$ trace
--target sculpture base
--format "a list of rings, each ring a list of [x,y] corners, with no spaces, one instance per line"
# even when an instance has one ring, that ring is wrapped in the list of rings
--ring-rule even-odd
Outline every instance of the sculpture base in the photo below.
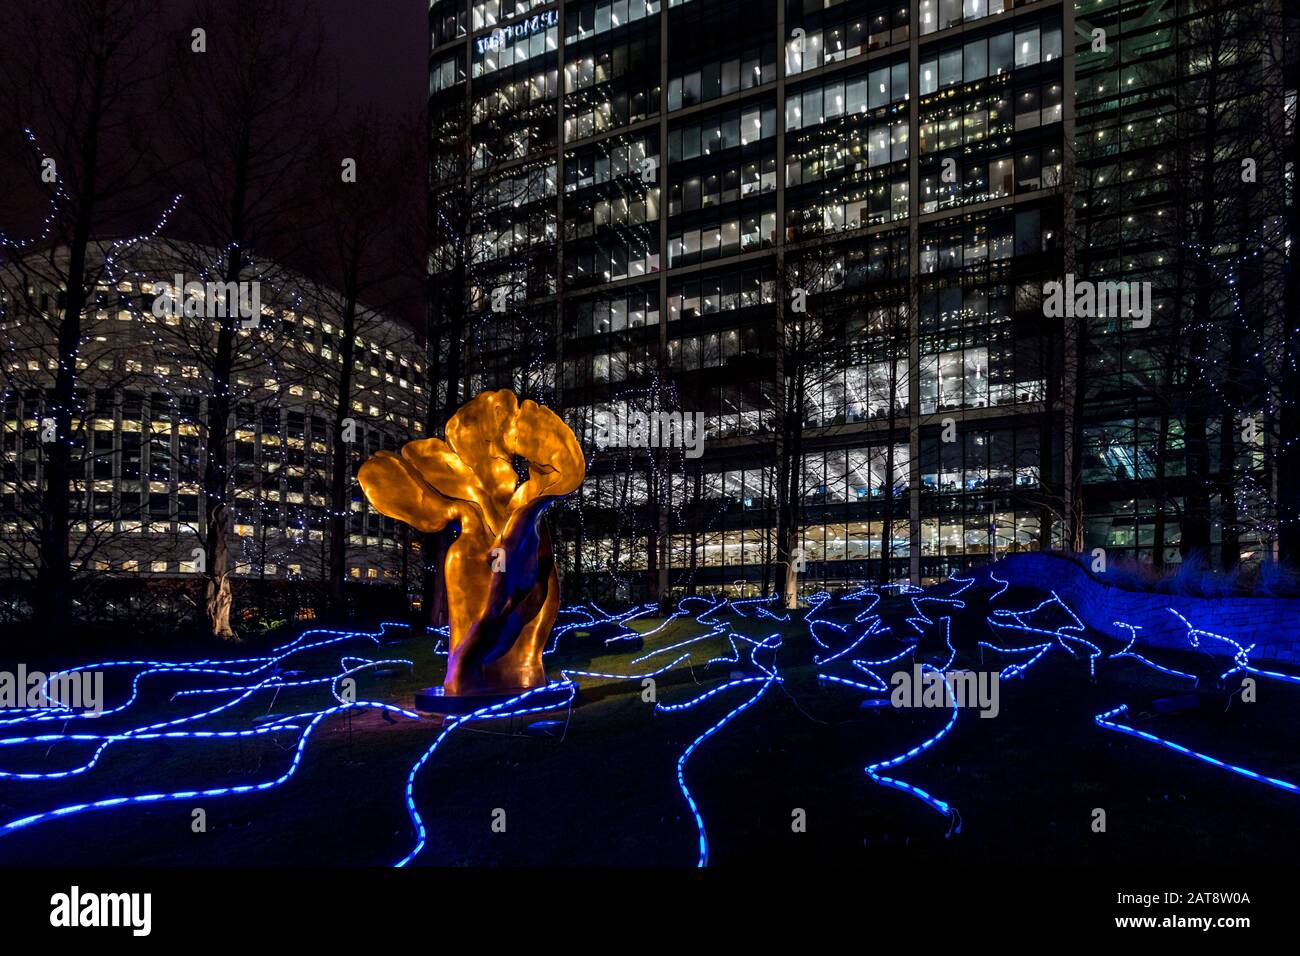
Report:
[[[442,686],[424,688],[415,695],[415,709],[420,712],[433,715],[460,716],[507,701],[524,693],[524,689],[487,693],[455,695],[447,694]],[[535,691],[522,706],[534,713],[544,709],[559,709],[567,706],[570,699],[570,689],[566,686],[555,686]]]

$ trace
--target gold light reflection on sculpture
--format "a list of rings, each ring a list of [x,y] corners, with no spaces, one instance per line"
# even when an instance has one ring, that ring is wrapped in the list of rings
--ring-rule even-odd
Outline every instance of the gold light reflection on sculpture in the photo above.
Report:
[[[578,488],[585,475],[586,459],[572,431],[554,412],[527,399],[521,404],[510,390],[482,393],[460,408],[446,425],[446,440],[432,438],[407,442],[397,454],[382,450],[362,464],[357,477],[367,499],[376,510],[423,532],[437,532],[457,520],[461,531],[446,553],[444,569],[449,611],[450,646],[444,692],[449,695],[505,693],[545,685],[542,652],[559,608],[559,581],[543,513],[552,502]],[[520,482],[514,463],[521,458],[528,462],[528,480]]]

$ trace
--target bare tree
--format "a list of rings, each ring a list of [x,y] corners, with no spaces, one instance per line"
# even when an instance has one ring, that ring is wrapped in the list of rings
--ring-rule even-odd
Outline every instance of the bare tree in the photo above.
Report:
[[[54,299],[41,309],[26,301],[29,318],[47,323],[54,343],[53,385],[44,412],[53,424],[52,440],[43,443],[38,569],[35,591],[35,614],[42,623],[57,630],[67,621],[72,570],[69,535],[75,470],[74,423],[80,413],[77,393],[78,360],[85,338],[83,321],[99,278],[90,253],[93,240],[129,226],[141,208],[152,157],[135,145],[142,140],[148,103],[142,96],[158,67],[149,53],[157,4],[148,0],[70,0],[58,4],[22,0],[6,13],[6,39],[0,52],[0,79],[30,150],[23,166],[48,204],[42,231],[32,244],[0,233],[0,258],[16,267],[17,287],[9,291],[12,305],[24,301],[29,279],[35,278]]]
[[[1261,286],[1256,252],[1271,218],[1255,187],[1243,181],[1243,164],[1259,159],[1261,123],[1270,105],[1258,90],[1259,66],[1268,41],[1257,16],[1264,5],[1205,6],[1172,28],[1177,54],[1134,63],[1126,81],[1159,93],[1169,107],[1146,133],[1151,148],[1127,156],[1117,168],[1113,131],[1075,137],[1069,166],[1074,205],[1068,269],[1080,279],[1150,281],[1155,292],[1149,329],[1130,329],[1123,315],[1076,320],[1077,335],[1066,355],[1075,363],[1070,468],[1072,542],[1082,544],[1082,408],[1086,402],[1122,393],[1134,416],[1113,440],[1137,449],[1133,462],[1113,465],[1116,479],[1133,482],[1154,505],[1152,563],[1162,566],[1176,526],[1180,556],[1210,562],[1212,527],[1220,527],[1219,565],[1230,570],[1239,560],[1248,517],[1240,496],[1256,482],[1239,439],[1241,417],[1261,404],[1260,379],[1251,362],[1263,342],[1268,310],[1251,306],[1244,282]]]
[[[554,201],[557,185],[551,165],[530,159],[506,104],[488,100],[471,119],[470,104],[457,87],[435,112],[430,137],[430,190],[427,215],[427,311],[424,331],[429,388],[425,435],[441,436],[446,423],[484,380],[483,354],[504,341],[512,358],[509,380],[497,383],[527,394],[544,381],[537,365],[555,339],[554,306],[531,306],[530,301],[556,293],[555,250],[558,238],[537,209]],[[455,531],[451,528],[422,538],[424,606],[435,626],[446,622],[446,596],[441,567]]]
[[[68,582],[78,592],[112,566],[129,534],[123,521],[138,518],[139,500],[123,493],[120,502],[114,502],[112,492],[95,489],[97,481],[113,477],[119,455],[135,450],[135,467],[139,466],[141,433],[122,431],[123,449],[115,448],[113,424],[118,414],[118,396],[123,396],[122,419],[138,418],[128,406],[152,381],[151,370],[139,361],[139,336],[121,320],[134,321],[130,293],[118,290],[115,273],[124,244],[90,243],[85,266],[94,283],[81,324],[81,343],[73,361],[76,378],[64,447],[69,487],[66,501]],[[12,260],[0,269],[0,397],[5,419],[4,479],[14,490],[5,496],[0,541],[0,555],[7,578],[36,580],[48,567],[39,560],[49,527],[42,519],[57,419],[49,413],[51,386],[58,374],[61,317],[54,304],[61,295],[70,249],[59,247]],[[65,614],[80,603],[70,592]]]
[[[780,595],[785,608],[798,606],[798,572],[803,556],[798,544],[803,522],[805,437],[811,423],[821,421],[823,386],[842,380],[846,361],[843,315],[833,303],[843,278],[842,263],[828,247],[821,244],[797,255],[788,251],[786,260],[777,266],[775,359],[776,363],[775,455],[777,524],[775,563],[780,570]]]
[[[900,412],[907,408],[912,374],[909,360],[911,319],[919,297],[919,282],[911,275],[907,243],[894,242],[886,244],[881,281],[874,283],[866,330],[869,347],[864,356],[876,367],[884,363],[884,393],[870,396],[870,408],[885,407],[886,439],[882,505],[881,560],[877,580],[883,584],[891,580],[893,526],[896,499],[895,478],[895,439]],[[850,339],[855,338],[850,327]]]
[[[174,80],[175,100],[166,114],[174,118],[177,136],[190,150],[181,182],[186,195],[182,233],[220,251],[219,263],[193,262],[193,268],[229,285],[251,280],[257,255],[275,254],[304,223],[303,167],[310,157],[312,139],[305,131],[320,127],[323,71],[319,14],[306,0],[204,0],[193,19],[206,31],[206,53],[187,45],[173,57],[169,74]],[[230,530],[230,437],[238,321],[229,315],[218,320],[206,367],[210,386],[204,423],[205,443],[203,544],[206,555],[205,618],[212,635],[231,639]],[[268,278],[259,272],[251,282]]]
[[[1236,565],[1240,556],[1237,506],[1236,425],[1242,407],[1253,403],[1243,374],[1245,337],[1252,320],[1244,314],[1230,279],[1235,267],[1235,247],[1250,231],[1251,191],[1242,181],[1243,160],[1251,158],[1257,139],[1252,129],[1254,75],[1263,51],[1258,22],[1248,5],[1207,8],[1180,28],[1186,54],[1168,66],[1177,111],[1168,173],[1174,202],[1173,293],[1175,359],[1166,367],[1184,377],[1174,393],[1183,427],[1183,506],[1179,549],[1183,557],[1209,562],[1215,499],[1221,532],[1221,563],[1226,570]]]
[[[1300,168],[1300,138],[1297,134],[1297,103],[1295,94],[1300,81],[1300,15],[1293,5],[1280,2],[1261,5],[1257,35],[1260,48],[1257,97],[1250,115],[1257,124],[1251,157],[1256,162],[1258,202],[1267,199],[1269,206],[1256,212],[1256,220],[1272,224],[1254,239],[1258,246],[1258,262],[1249,281],[1241,287],[1256,293],[1246,307],[1251,313],[1267,317],[1267,330],[1252,355],[1265,394],[1262,403],[1267,476],[1260,491],[1273,499],[1272,528],[1277,560],[1293,568],[1300,567],[1300,324],[1294,320],[1300,313],[1300,265],[1294,251],[1300,247],[1300,205],[1297,201],[1295,171]]]
[[[314,294],[318,311],[338,317],[337,347],[328,359],[320,355],[313,378],[330,404],[331,455],[328,482],[328,588],[330,601],[337,611],[342,607],[348,537],[348,522],[353,503],[354,445],[358,424],[354,407],[361,383],[355,380],[359,341],[375,338],[387,324],[378,312],[405,290],[399,281],[408,270],[410,238],[402,235],[403,209],[422,200],[423,176],[410,174],[423,168],[418,148],[403,131],[373,116],[367,116],[326,137],[319,150],[323,160],[319,185],[320,242],[312,244],[314,255],[302,265],[315,277]],[[356,177],[340,175],[338,164],[346,158],[354,160]]]

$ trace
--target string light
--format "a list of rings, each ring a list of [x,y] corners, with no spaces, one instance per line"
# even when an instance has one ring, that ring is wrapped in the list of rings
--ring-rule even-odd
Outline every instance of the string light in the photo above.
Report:
[[[228,786],[114,795],[31,813],[0,825],[0,837],[41,824],[94,811],[161,802],[251,794],[282,786],[299,771],[312,735],[322,722],[342,713],[368,709],[420,720],[414,711],[379,701],[351,702],[340,697],[339,681],[358,674],[414,664],[405,658],[380,659],[344,654],[330,674],[301,676],[281,670],[288,658],[354,641],[379,646],[393,624],[384,623],[375,631],[311,629],[261,655],[192,661],[120,660],[68,668],[62,675],[103,668],[136,668],[128,697],[106,713],[125,714],[137,703],[141,679],[148,675],[233,676],[236,682],[177,689],[169,700],[228,695],[229,699],[204,710],[108,733],[46,733],[0,738],[0,752],[64,742],[92,745],[91,755],[74,766],[48,771],[0,769],[0,779],[39,782],[69,779],[101,765],[112,748],[150,740],[208,742],[294,735],[289,767],[271,778]],[[635,656],[632,664],[673,656],[646,672],[561,668],[560,679],[451,719],[409,768],[403,797],[414,834],[414,845],[395,865],[407,866],[428,847],[428,829],[416,800],[417,779],[452,733],[469,722],[515,718],[573,707],[579,679],[644,680],[689,667],[699,647],[720,641],[731,653],[706,658],[705,665],[739,664],[746,648],[748,669],[678,701],[656,701],[654,713],[672,717],[725,699],[741,687],[747,691],[679,753],[675,778],[697,832],[697,866],[709,863],[710,845],[704,810],[686,775],[708,741],[786,680],[777,667],[780,631],[757,639],[737,630],[737,622],[762,620],[777,595],[740,599],[686,596],[656,625],[640,632],[628,626],[654,609],[649,603],[613,613],[593,604],[564,607],[548,654],[555,652],[563,635],[580,629],[609,628],[615,636],[601,638],[601,647],[662,632],[674,622],[688,619],[703,632]],[[889,633],[877,610],[884,588],[866,587],[834,600],[826,591],[813,595],[801,617],[802,629],[821,649],[813,653],[819,683],[876,695],[887,691],[888,683],[878,669],[919,654],[920,640],[870,658],[850,656],[868,638]],[[1195,681],[1196,677],[1149,660],[1136,650],[1142,626],[1116,621],[1129,634],[1126,644],[1107,656],[1085,636],[1079,616],[1053,591],[1036,604],[1019,609],[990,608],[984,617],[990,628],[1048,638],[1020,647],[979,640],[980,649],[1021,658],[1000,669],[1002,679],[1018,678],[1055,649],[1077,656],[1079,646],[1089,648],[1093,673],[1100,660],[1132,659],[1168,675]],[[864,772],[871,782],[912,796],[949,820],[948,836],[962,832],[961,816],[950,802],[892,773],[899,767],[938,747],[956,727],[959,706],[948,673],[957,659],[950,615],[927,616],[925,601],[965,609],[966,602],[953,596],[970,591],[977,579],[954,576],[952,593],[917,595],[902,587],[914,613],[906,619],[923,635],[941,621],[947,660],[918,662],[923,673],[941,675],[951,711],[943,726],[900,752],[865,765]],[[263,726],[240,729],[178,728],[224,714],[265,690],[327,688],[334,699],[329,707],[274,718]],[[1095,716],[1097,726],[1151,742],[1197,760],[1289,792],[1300,792],[1300,786],[1199,752],[1117,720],[1128,711],[1125,704]],[[1252,647],[1200,627],[1171,607],[1186,627],[1188,648],[1207,654],[1203,641],[1213,639],[1230,647],[1236,670],[1298,684],[1300,677],[1258,667],[1249,661]],[[35,725],[87,715],[58,706],[25,710],[5,723]],[[990,574],[989,581],[1001,586],[988,598],[992,604],[1011,584]],[[427,628],[423,634],[436,639],[435,654],[442,645],[445,629]],[[842,624],[824,615],[840,607],[854,624]],[[850,666],[859,680],[828,671],[835,664]],[[1041,620],[1049,614],[1065,621],[1053,626]]]

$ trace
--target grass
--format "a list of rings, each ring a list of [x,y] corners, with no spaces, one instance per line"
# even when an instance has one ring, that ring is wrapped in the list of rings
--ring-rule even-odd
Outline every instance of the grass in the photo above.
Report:
[[[905,751],[946,723],[947,710],[861,709],[859,692],[817,681],[816,647],[801,620],[788,624],[731,615],[725,619],[754,638],[781,632],[780,684],[699,747],[685,770],[706,822],[713,864],[887,864],[895,860],[970,863],[1288,862],[1298,798],[1138,740],[1095,727],[1093,715],[1125,701],[1139,713],[1156,697],[1186,693],[1186,685],[1127,660],[1103,661],[1093,684],[1085,661],[1059,650],[1001,689],[1001,713],[993,720],[968,710],[939,745],[891,772],[956,806],[963,832],[947,839],[948,820],[912,796],[872,783],[864,765]],[[642,697],[641,681],[580,677],[581,692],[562,737],[526,732],[536,717],[465,725],[451,734],[417,779],[416,795],[430,835],[419,865],[694,865],[699,835],[676,781],[677,758],[692,740],[756,690],[756,684],[730,688],[687,712],[658,713]],[[415,845],[402,794],[410,767],[440,732],[439,724],[364,711],[329,718],[315,732],[296,777],[277,789],[251,795],[193,799],[88,812],[0,837],[0,863],[90,865],[391,865]],[[290,765],[296,732],[239,740],[133,742],[116,745],[85,775],[54,782],[0,780],[0,823],[38,811],[111,795],[219,787],[275,778]],[[1262,772],[1300,781],[1300,759],[1294,750],[1300,687],[1262,681],[1259,703],[1226,705],[1227,691],[1206,693],[1198,710],[1133,720],[1144,729]],[[393,643],[358,642],[294,655],[285,665],[314,676],[338,672],[341,654],[416,661],[392,676],[358,675],[358,697],[409,706],[416,689],[440,681],[443,663],[430,640],[392,631]],[[667,664],[679,651],[634,664],[633,658],[707,632],[703,625],[679,619],[646,639],[644,649],[605,650],[596,632],[567,634],[547,665],[553,679],[564,668],[639,674]],[[230,684],[229,676],[159,675],[144,679],[140,701],[125,714],[81,722],[102,733],[198,712],[230,696],[169,699],[178,688]],[[718,637],[693,645],[693,658],[657,680],[659,701],[680,701],[723,683],[739,665],[704,663],[731,648]],[[329,706],[328,692],[319,687],[258,693],[252,701],[202,722],[206,729],[241,729],[268,710],[287,715]],[[0,748],[0,770],[47,771],[83,763],[92,744],[61,743]],[[981,667],[976,642],[989,636],[978,594],[970,591],[970,607],[952,626],[958,665]],[[908,602],[895,598],[881,605],[894,634],[870,639],[861,653],[870,656],[906,646]],[[1202,657],[1164,654],[1162,664],[1208,669]],[[125,699],[127,675],[115,672],[107,687],[109,702]],[[1030,607],[1037,597],[1009,592],[997,607]],[[1107,811],[1107,833],[1091,832],[1092,810]],[[933,627],[921,650],[947,657]],[[806,811],[807,832],[792,832],[794,810]],[[192,830],[194,809],[206,811],[206,833]],[[847,677],[854,653],[827,668]],[[826,616],[848,622],[855,608],[828,611]],[[505,833],[491,827],[497,810],[505,810]],[[633,625],[644,633],[661,622],[641,619]],[[1006,663],[989,653],[984,668]]]

